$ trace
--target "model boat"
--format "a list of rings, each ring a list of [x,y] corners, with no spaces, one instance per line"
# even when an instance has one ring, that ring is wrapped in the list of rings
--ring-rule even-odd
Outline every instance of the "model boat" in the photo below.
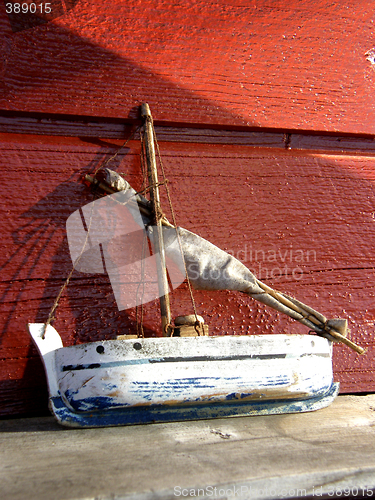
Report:
[[[48,384],[51,410],[61,424],[76,427],[88,427],[224,417],[312,411],[329,405],[339,392],[339,384],[333,381],[332,362],[332,343],[340,340],[361,354],[364,350],[347,339],[347,324],[345,319],[329,319],[296,299],[274,290],[260,281],[238,260],[197,235],[168,221],[161,211],[153,122],[148,105],[144,103],[141,114],[144,121],[141,135],[145,160],[147,164],[149,199],[137,192],[119,175],[108,169],[87,177],[88,181],[105,190],[107,194],[76,211],[67,220],[68,241],[74,269],[81,272],[108,273],[119,309],[128,309],[156,299],[160,301],[161,337],[145,339],[142,328],[138,333],[120,336],[116,339],[64,347],[60,335],[51,324],[52,310],[47,323],[29,323],[29,331],[44,363]],[[193,313],[172,320],[168,294],[187,279],[189,289],[220,290],[234,290],[256,299],[302,323],[318,335],[233,335],[209,336],[207,327],[193,304]]]

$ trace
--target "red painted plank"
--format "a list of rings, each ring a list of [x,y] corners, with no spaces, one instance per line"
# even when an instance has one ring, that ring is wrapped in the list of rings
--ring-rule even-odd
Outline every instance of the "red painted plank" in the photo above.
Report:
[[[145,100],[150,102],[155,119],[164,122],[230,127],[259,127],[375,134],[375,113],[373,101],[374,57],[365,54],[373,48],[373,5],[365,0],[345,4],[323,0],[258,1],[238,0],[188,0],[174,4],[168,1],[109,0],[69,2],[69,11],[43,24],[14,32],[5,11],[5,5],[1,3],[0,36],[1,67],[0,108],[10,110],[120,118],[134,121],[138,104]]]
[[[375,370],[373,333],[375,310],[374,207],[375,157],[354,156],[235,145],[161,142],[161,148],[178,223],[234,254],[269,285],[295,296],[330,317],[348,317],[353,339],[370,350],[363,358],[341,346],[335,346],[334,368],[343,392],[370,391],[374,389],[372,379]],[[65,220],[75,209],[92,200],[92,195],[80,181],[83,174],[92,171],[117,148],[121,141],[3,134],[0,146],[1,163],[8,169],[0,185],[0,229],[5,245],[0,257],[1,332],[0,343],[0,394],[7,402],[0,415],[36,411],[41,402],[39,393],[45,394],[45,383],[40,362],[26,332],[26,322],[45,321],[60,287],[71,268],[65,233]],[[136,310],[118,312],[108,278],[98,275],[86,275],[76,272],[57,309],[55,325],[67,345],[106,338],[135,330]],[[225,292],[194,292],[198,312],[204,316],[212,334],[307,333],[305,328],[240,294]],[[123,173],[136,190],[141,186],[138,142],[131,141],[112,166]],[[145,327],[147,335],[160,335],[157,303],[145,304]],[[185,284],[172,297],[173,315],[191,313],[191,307]],[[165,196],[162,203],[168,211]]]

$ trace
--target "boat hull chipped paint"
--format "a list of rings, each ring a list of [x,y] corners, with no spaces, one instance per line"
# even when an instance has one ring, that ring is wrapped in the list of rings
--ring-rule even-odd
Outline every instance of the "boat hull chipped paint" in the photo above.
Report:
[[[29,325],[29,331],[44,362],[49,388],[51,410],[61,424],[76,427],[88,427],[131,424],[250,415],[301,412],[315,410],[329,405],[338,394],[339,384],[333,383],[331,342],[321,337],[301,335],[281,335],[161,338],[147,338],[105,341],[64,347],[57,331],[50,325],[45,329],[45,324],[34,323]]]

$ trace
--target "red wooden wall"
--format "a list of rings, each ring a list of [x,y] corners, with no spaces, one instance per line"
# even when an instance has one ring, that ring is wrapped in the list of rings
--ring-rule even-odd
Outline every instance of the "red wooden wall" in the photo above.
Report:
[[[0,416],[42,413],[46,411],[46,384],[40,360],[26,333],[26,322],[45,321],[55,297],[71,267],[65,232],[65,220],[75,209],[92,199],[89,191],[80,181],[83,174],[93,171],[123,143],[138,118],[139,103],[150,102],[179,223],[239,257],[267,284],[293,295],[330,317],[347,316],[354,340],[369,350],[362,358],[343,346],[335,346],[334,370],[343,392],[373,392],[374,352],[375,141],[374,77],[375,61],[372,4],[363,0],[349,5],[321,0],[259,0],[109,1],[53,1],[50,15],[7,14],[5,4],[0,4],[1,57],[0,118],[1,197],[0,206],[1,255]],[[61,300],[54,325],[61,334],[65,345],[115,336],[134,329],[135,310],[118,312],[107,277],[76,273]],[[302,326],[234,292],[195,293],[198,310],[205,318],[212,334],[307,332]],[[138,141],[130,141],[112,165],[137,188],[141,183]],[[146,334],[158,335],[157,305],[146,304]],[[191,312],[184,286],[172,298],[173,314]]]

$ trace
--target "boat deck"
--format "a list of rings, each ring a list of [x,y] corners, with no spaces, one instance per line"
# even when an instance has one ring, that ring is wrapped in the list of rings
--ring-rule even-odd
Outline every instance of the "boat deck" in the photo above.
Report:
[[[111,428],[83,429],[63,429],[51,417],[5,420],[0,421],[0,475],[2,498],[9,500],[88,500],[131,499],[138,500],[191,498],[250,499],[303,498],[368,498],[375,495],[375,394],[359,396],[339,396],[331,406],[314,413],[233,418]]]

